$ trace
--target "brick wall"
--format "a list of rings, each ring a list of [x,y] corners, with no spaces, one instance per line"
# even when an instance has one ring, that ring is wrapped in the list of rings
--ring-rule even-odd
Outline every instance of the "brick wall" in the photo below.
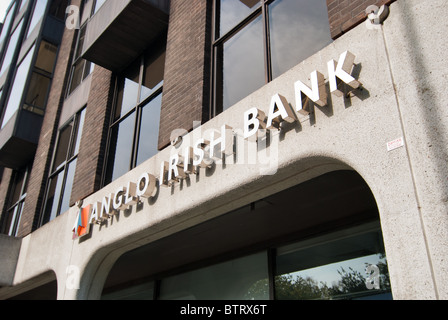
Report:
[[[78,200],[85,198],[99,189],[101,185],[101,178],[105,152],[112,99],[113,95],[112,82],[113,77],[110,71],[96,65],[92,77],[92,83],[87,105],[84,125],[78,157],[75,178],[72,191],[70,205],[72,205]]]
[[[351,29],[364,21],[367,17],[365,11],[369,5],[377,5],[378,7],[384,4],[390,4],[396,0],[327,0],[328,12],[331,35],[334,40]]]
[[[52,83],[50,91],[36,153],[28,184],[28,191],[21,220],[18,236],[27,236],[37,225],[41,210],[50,163],[51,163],[52,153],[58,130],[58,126],[61,109],[63,103],[67,80],[66,76],[69,72],[71,64],[73,42],[76,34],[75,30],[65,29],[61,43]],[[81,0],[72,0],[71,4],[79,6]]]
[[[180,128],[188,130],[192,130],[194,120],[203,122],[209,119],[209,75],[210,64],[209,60],[210,50],[210,29],[211,5],[212,1],[196,0],[171,0],[170,19],[168,34],[164,89],[162,105],[159,139],[159,150],[170,143],[170,135],[173,130]]]

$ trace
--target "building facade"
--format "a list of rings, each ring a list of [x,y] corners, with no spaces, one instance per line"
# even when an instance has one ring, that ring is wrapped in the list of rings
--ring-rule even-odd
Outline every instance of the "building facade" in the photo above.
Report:
[[[0,40],[1,71],[0,192],[0,299],[134,299],[157,300],[184,299],[267,299],[447,299],[448,211],[448,184],[447,159],[448,113],[444,107],[447,82],[446,6],[443,0],[348,1],[326,0],[12,0],[3,24]]]

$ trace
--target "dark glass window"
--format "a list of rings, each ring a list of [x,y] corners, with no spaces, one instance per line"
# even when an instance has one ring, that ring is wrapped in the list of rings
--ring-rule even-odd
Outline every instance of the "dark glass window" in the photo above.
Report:
[[[41,220],[41,225],[44,225],[69,209],[69,205],[72,187],[75,174],[78,152],[85,116],[85,109],[74,116],[59,132],[56,148],[54,152],[51,173],[48,182],[45,204]]]
[[[115,107],[109,132],[109,144],[104,183],[109,183],[156,154],[158,142],[161,103],[162,97],[165,56],[166,34],[164,40],[153,46],[140,58],[135,62],[121,75],[117,77]]]
[[[10,194],[8,202],[8,208],[5,215],[5,219],[2,224],[1,233],[11,236],[17,236],[18,230],[26,196],[29,172],[29,168],[25,168],[24,170],[14,171],[12,177],[12,185],[10,190]]]
[[[326,0],[215,0],[215,32],[213,42],[214,68],[213,105],[213,114],[218,114],[232,105],[291,68],[330,43],[331,41]]]

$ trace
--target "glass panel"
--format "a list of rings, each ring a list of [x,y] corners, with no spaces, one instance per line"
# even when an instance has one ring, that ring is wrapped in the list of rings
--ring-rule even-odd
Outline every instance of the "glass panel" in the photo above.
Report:
[[[268,280],[268,267],[267,252],[252,255],[200,269],[167,278],[161,281],[160,292],[160,299],[164,300],[249,300],[254,299],[258,300],[269,299]]]
[[[24,202],[22,201],[15,206],[14,209],[11,209],[12,218],[8,235],[13,237],[17,236],[18,231],[22,213],[23,212]]]
[[[82,80],[83,80],[92,72],[94,65],[94,64],[89,61],[85,60],[84,59],[85,63],[84,66],[84,70]]]
[[[25,4],[29,3],[28,2],[28,0],[22,0],[20,6],[19,11],[20,11],[24,8]]]
[[[372,231],[365,233],[331,240],[327,239],[319,244],[305,246],[301,249],[279,248],[276,264],[275,290],[277,299],[286,299],[290,300],[303,299],[391,299],[390,286],[387,264],[382,241],[381,231]],[[367,278],[373,279],[372,274],[377,275],[378,287],[369,288]],[[366,273],[366,267],[372,265],[377,267],[377,273]]]
[[[278,0],[269,5],[269,21],[271,45],[272,65],[273,79],[291,68],[326,46],[332,42],[328,18],[326,0]]]
[[[147,283],[138,285],[128,288],[103,295],[101,299],[104,300],[153,300],[154,292],[154,282]]]
[[[16,4],[14,3],[10,10],[8,12],[6,17],[5,18],[3,25],[2,31],[0,37],[0,53],[3,48],[5,40],[9,30],[8,30],[12,21],[12,19],[14,11]]]
[[[141,163],[155,155],[158,151],[158,144],[159,130],[160,114],[162,98],[162,94],[160,94],[146,105],[142,110],[139,141],[137,157],[137,165],[141,164]]]
[[[50,6],[48,13],[50,15],[62,21],[65,19],[66,15],[66,9],[70,3],[71,0],[60,0],[58,1],[51,1]]]
[[[119,81],[118,95],[115,115],[117,119],[124,115],[134,107],[136,106],[138,98],[139,86],[140,64],[140,59],[137,59],[137,63],[134,63],[127,71]]]
[[[13,33],[10,38],[6,53],[3,62],[2,67],[0,71],[0,76],[2,75],[9,66],[14,56],[14,55],[19,37],[20,34],[23,26],[23,18],[22,20]]]
[[[62,164],[66,161],[70,142],[71,135],[73,127],[73,120],[72,122],[66,126],[62,129],[61,129],[58,142],[54,161],[53,170],[55,170]]]
[[[53,73],[58,48],[57,46],[43,40],[42,41],[40,45],[38,54],[35,65],[38,68],[51,74]]]
[[[20,65],[17,70],[11,90],[6,110],[3,117],[2,128],[14,114],[18,109],[20,105],[24,89],[28,76],[31,62],[33,57],[35,46],[28,52],[28,53]]]
[[[86,60],[82,59],[75,64],[73,68],[73,72],[71,82],[69,94],[71,94],[79,85],[82,81],[84,77],[83,75],[85,70]]]
[[[220,3],[220,14],[219,12],[220,20],[220,26],[219,35],[221,36],[228,32],[245,18],[251,13],[261,6],[260,0],[217,0],[221,2]]]
[[[77,47],[76,50],[74,58],[75,60],[79,58],[81,56],[84,42],[85,38],[86,30],[86,25],[84,25],[80,30]]]
[[[29,111],[37,113],[43,115],[46,104],[48,92],[49,92],[50,84],[51,80],[49,78],[34,72],[33,72],[27,94],[26,95],[24,104],[25,104],[24,108]]]
[[[53,220],[57,216],[58,212],[58,203],[60,198],[63,182],[64,170],[63,170],[54,177],[50,181],[45,210],[43,218],[42,225],[43,225]]]
[[[83,127],[84,126],[85,114],[86,113],[85,108],[80,114],[79,116],[77,132],[75,138],[75,144],[71,156],[76,155],[77,155],[79,151],[79,147],[82,135]]]
[[[94,11],[94,13],[96,13],[106,1],[107,0],[96,0]]]
[[[9,203],[9,206],[16,204],[19,200],[22,194],[23,185],[26,173],[26,172],[27,171],[24,170],[20,171],[16,171],[15,175],[14,182],[11,193],[11,199]]]
[[[61,207],[59,211],[59,215],[65,212],[69,209],[69,205],[71,194],[74,178],[76,169],[77,159],[76,159],[69,164],[68,165],[67,174],[65,183],[64,188],[64,189],[61,193],[62,196]]]
[[[12,231],[13,228],[17,207],[13,207],[12,209],[7,211],[6,214],[4,222],[3,220],[3,225],[1,225],[1,232],[7,235],[12,236],[13,230]]]
[[[36,0],[35,7],[33,13],[32,19],[29,25],[27,37],[28,37],[42,18],[45,12],[46,7],[47,3],[47,0]]]
[[[265,84],[265,75],[263,46],[262,23],[261,15],[228,41],[224,43],[223,47],[217,49],[223,52],[223,62],[222,69],[218,68],[218,71],[223,73],[217,77],[223,84],[217,84],[222,90],[221,94],[217,93],[217,105],[222,106],[223,111]]]
[[[111,182],[122,175],[126,173],[130,170],[131,158],[133,146],[135,119],[135,112],[111,129],[111,134],[110,149],[108,159],[107,176],[106,178],[107,182]]]
[[[141,101],[150,96],[159,86],[163,81],[164,77],[165,57],[165,51],[155,54],[149,55],[145,57],[145,62],[141,92],[140,102]]]

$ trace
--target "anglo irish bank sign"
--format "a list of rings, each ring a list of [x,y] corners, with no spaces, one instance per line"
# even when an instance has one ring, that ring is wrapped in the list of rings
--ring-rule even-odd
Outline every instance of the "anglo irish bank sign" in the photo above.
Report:
[[[154,197],[159,187],[167,187],[198,173],[200,169],[209,167],[212,162],[235,153],[234,148],[234,133],[233,128],[224,123],[218,132],[212,131],[209,136],[201,137],[190,146],[186,147],[180,153],[172,154],[168,160],[160,162],[159,176],[144,172],[137,181],[129,181],[124,185],[119,187],[112,193],[79,209],[78,215],[73,228],[73,238],[77,239],[89,233],[90,224],[100,224],[122,210],[126,210],[144,199]],[[282,122],[295,123],[298,119],[297,114],[306,114],[310,112],[308,108],[310,101],[322,107],[327,106],[327,97],[326,82],[323,74],[316,70],[310,74],[311,87],[300,81],[294,82],[295,102],[295,111],[285,98],[279,93],[274,94],[271,98],[268,112],[266,113],[255,107],[249,109],[243,114],[244,120],[243,134],[245,139],[257,142],[261,134],[265,133],[270,130],[280,130]],[[331,60],[327,63],[328,71],[328,83],[331,93],[341,97],[343,93],[339,87],[339,83],[344,83],[354,90],[360,87],[361,83],[351,75],[356,57],[351,53],[347,51],[341,54],[338,61]]]

